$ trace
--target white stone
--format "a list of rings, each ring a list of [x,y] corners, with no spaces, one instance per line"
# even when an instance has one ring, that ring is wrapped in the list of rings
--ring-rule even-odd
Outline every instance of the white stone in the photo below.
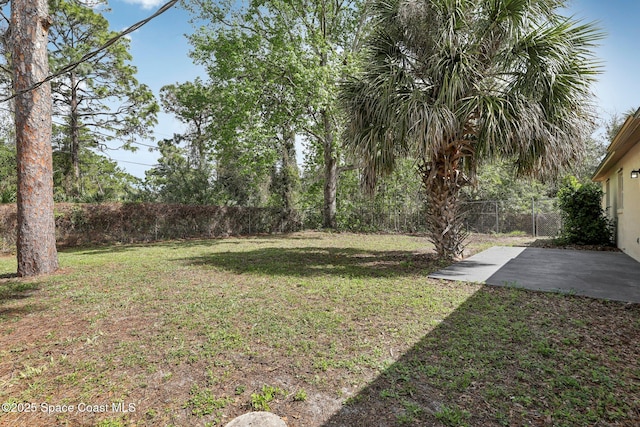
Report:
[[[281,418],[274,414],[269,412],[250,412],[236,418],[227,424],[226,427],[287,427],[286,423]]]

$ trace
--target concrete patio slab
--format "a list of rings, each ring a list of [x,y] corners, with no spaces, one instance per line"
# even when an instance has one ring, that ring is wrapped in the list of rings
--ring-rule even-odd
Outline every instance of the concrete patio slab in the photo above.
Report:
[[[495,247],[433,274],[430,277],[454,280],[475,281],[498,286],[512,286],[535,290],[560,292],[611,300],[640,303],[640,263],[623,253],[619,252],[589,251],[539,248],[518,248],[520,253]]]
[[[432,278],[472,282],[479,282],[484,283],[501,268],[508,262],[522,253],[527,248],[521,247],[509,247],[495,246],[473,256],[453,264],[428,276]]]

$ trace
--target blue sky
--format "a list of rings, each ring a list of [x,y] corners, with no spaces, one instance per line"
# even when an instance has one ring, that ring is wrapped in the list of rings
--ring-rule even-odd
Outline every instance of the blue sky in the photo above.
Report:
[[[623,114],[628,110],[640,106],[640,60],[636,46],[640,38],[640,26],[636,23],[640,15],[640,0],[570,0],[568,13],[585,21],[596,21],[606,34],[595,54],[603,61],[604,71],[594,89],[598,102],[598,114],[604,119],[616,113]],[[190,47],[184,35],[193,32],[189,13],[175,6],[131,35],[131,52],[138,70],[138,80],[150,86],[157,95],[160,88],[167,84],[191,80],[204,74],[202,69],[194,65],[188,55]],[[154,13],[165,2],[154,0],[110,0],[111,12],[106,14],[113,30],[122,30]],[[149,152],[147,148],[141,146],[138,152],[112,151],[108,153],[111,158],[134,163],[119,162],[120,166],[136,176],[144,177],[144,171],[156,162],[158,156],[157,152]],[[171,115],[160,114],[155,139],[168,138],[183,128]],[[152,145],[153,141],[140,141]]]
[[[198,76],[204,76],[203,70],[193,64],[188,55],[190,47],[184,34],[193,33],[193,27],[189,22],[190,14],[179,7],[175,6],[130,35],[133,63],[138,69],[137,79],[151,88],[157,96],[161,87],[168,84],[193,80]],[[109,4],[111,11],[105,14],[110,23],[112,30],[121,31],[151,15],[165,3],[163,1],[151,0],[112,0]],[[148,147],[140,146],[136,153],[123,150],[106,152],[107,155],[118,162],[121,167],[136,176],[143,178],[146,170],[157,161],[158,153],[149,151]],[[179,133],[184,127],[169,114],[161,113],[158,118],[158,124],[155,129],[155,141],[172,137],[174,133]],[[143,144],[154,145],[154,141],[141,141]]]
[[[636,0],[572,0],[570,10],[576,17],[589,21],[594,21],[606,32],[606,37],[596,51],[597,56],[603,61],[604,73],[599,77],[599,81],[595,87],[595,93],[599,100],[599,113],[604,117],[617,113],[622,114],[631,108],[636,109],[640,106],[640,82],[638,78],[640,63],[640,59],[637,54],[637,44],[640,39],[640,27],[637,22],[640,17],[640,2]]]

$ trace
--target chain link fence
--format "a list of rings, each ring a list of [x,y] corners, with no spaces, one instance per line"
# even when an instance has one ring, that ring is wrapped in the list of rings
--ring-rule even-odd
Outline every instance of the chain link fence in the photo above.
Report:
[[[58,243],[70,245],[120,242],[127,243],[153,241],[181,238],[194,238],[261,233],[284,232],[318,228],[322,226],[321,211],[311,210],[293,216],[277,208],[260,208],[172,205],[145,203],[110,203],[106,204],[57,204],[55,210]],[[531,235],[553,237],[559,235],[562,225],[560,212],[555,199],[530,200],[530,206],[519,206],[514,202],[495,200],[471,201],[464,203],[465,226],[468,231],[479,233],[500,233],[523,232]],[[414,193],[402,199],[390,198],[384,201],[352,203],[340,207],[337,214],[339,228],[344,230],[366,232],[427,233],[425,201]],[[7,251],[15,247],[17,212],[16,204],[2,204],[0,208],[0,252]]]
[[[528,206],[518,205],[506,200],[493,200],[473,201],[465,203],[466,213],[465,225],[468,231],[482,233],[500,233],[523,232],[534,236],[555,237],[559,235],[562,228],[561,213],[556,199],[532,199]]]
[[[562,230],[562,217],[560,208],[559,208],[557,199],[532,200],[532,210],[534,229],[533,236],[540,236],[555,237],[559,236]]]
[[[561,214],[556,199],[533,199],[527,203],[504,200],[489,200],[469,201],[462,204],[465,215],[465,227],[468,231],[478,233],[507,233],[520,232],[539,237],[557,237],[562,229]],[[425,202],[421,199],[411,198],[399,203],[359,203],[338,211],[340,228],[352,231],[370,232],[377,231],[413,233],[427,231]],[[318,228],[320,219],[317,211],[302,212],[302,228]]]

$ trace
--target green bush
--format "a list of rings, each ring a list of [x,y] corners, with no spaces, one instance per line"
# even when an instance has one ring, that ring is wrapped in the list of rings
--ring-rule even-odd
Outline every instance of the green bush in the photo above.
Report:
[[[580,184],[574,177],[567,179],[558,193],[559,205],[562,211],[563,227],[560,239],[563,243],[585,245],[612,245],[612,223],[605,215],[601,203],[603,192],[595,183]]]

